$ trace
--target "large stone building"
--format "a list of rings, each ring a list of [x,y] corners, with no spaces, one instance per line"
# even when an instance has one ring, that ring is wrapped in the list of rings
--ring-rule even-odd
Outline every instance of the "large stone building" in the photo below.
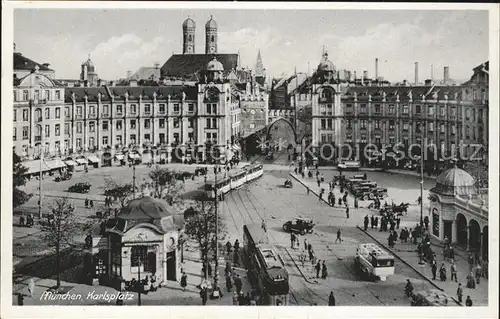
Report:
[[[214,153],[210,149],[214,146],[218,155],[229,149],[240,150],[238,143],[243,127],[246,132],[250,129],[267,125],[268,96],[251,72],[238,68],[238,54],[216,54],[217,44],[217,25],[213,19],[207,22],[206,29],[208,45],[206,55],[189,54],[194,51],[193,35],[195,24],[188,18],[183,26],[185,54],[172,56],[165,64],[161,71],[167,76],[177,77],[176,81],[164,80],[151,86],[141,86],[133,79],[128,81],[126,86],[105,85],[98,79],[95,66],[90,59],[83,63],[81,76],[82,86],[66,85],[50,79],[34,70],[22,81],[15,81],[14,117],[15,121],[14,141],[15,151],[25,159],[37,159],[40,154],[40,145],[45,145],[45,157],[62,157],[87,156],[93,159],[100,158],[101,164],[112,165],[110,158],[121,159],[128,153],[135,152],[152,154],[156,162],[184,161],[191,159],[195,161],[211,160]],[[242,119],[241,114],[252,114],[252,110],[263,116],[258,118]],[[50,99],[40,98],[50,93]],[[37,164],[28,165],[36,170]]]
[[[345,80],[337,73],[333,64],[325,53],[316,72],[289,95],[291,108],[296,110],[295,115],[299,114],[299,109],[312,108],[312,143],[316,150],[324,144],[350,144],[353,148],[357,145],[375,144],[381,148],[398,143],[403,145],[420,144],[423,140],[435,145],[437,150],[443,154],[448,154],[453,151],[456,157],[460,154],[470,156],[475,153],[476,145],[488,146],[488,62],[475,68],[471,80],[459,86],[438,86],[429,81],[424,85],[417,86],[401,85],[390,85],[385,81],[371,81],[365,72],[362,79]],[[488,151],[484,146],[483,151]]]

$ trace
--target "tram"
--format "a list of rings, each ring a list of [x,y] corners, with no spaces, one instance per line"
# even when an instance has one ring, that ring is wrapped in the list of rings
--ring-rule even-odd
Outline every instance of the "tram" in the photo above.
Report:
[[[385,281],[388,275],[394,275],[394,256],[382,249],[377,245],[373,243],[365,243],[358,246],[356,253],[355,262],[355,266],[364,273],[370,276],[379,278],[381,281]]]
[[[213,196],[214,189],[218,189],[217,190],[218,195],[225,194],[232,190],[237,188],[262,176],[263,174],[263,164],[259,163],[247,165],[240,169],[235,170],[230,172],[227,177],[222,178],[218,179],[216,184],[214,180],[208,180],[203,187],[203,188]]]
[[[282,258],[278,253],[274,246],[270,244],[266,233],[262,228],[260,224],[248,224],[243,226],[243,240],[246,257],[246,266],[248,271],[248,275],[254,286],[259,292],[263,298],[263,304],[272,305],[286,305],[288,302],[289,284],[288,279],[288,273],[284,265]]]

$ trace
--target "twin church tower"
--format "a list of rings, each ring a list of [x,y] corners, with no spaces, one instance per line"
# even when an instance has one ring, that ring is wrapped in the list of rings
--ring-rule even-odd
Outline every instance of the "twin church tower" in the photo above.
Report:
[[[183,23],[183,54],[195,54],[195,35],[196,23],[189,16]],[[218,26],[212,15],[205,25],[205,36],[206,40],[205,49],[205,54],[217,54]]]

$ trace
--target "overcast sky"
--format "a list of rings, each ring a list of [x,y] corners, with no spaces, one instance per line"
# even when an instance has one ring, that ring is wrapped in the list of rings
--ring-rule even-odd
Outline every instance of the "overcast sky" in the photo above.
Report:
[[[81,64],[90,54],[100,77],[106,80],[111,80],[124,77],[128,69],[134,72],[141,66],[151,66],[156,62],[163,64],[173,52],[182,54],[182,22],[188,15],[196,21],[196,53],[204,53],[204,27],[211,14],[219,25],[219,53],[241,53],[241,65],[254,68],[258,50],[261,50],[264,65],[271,76],[277,77],[284,73],[292,74],[296,65],[297,71],[307,72],[309,61],[311,71],[318,65],[324,45],[337,69],[349,69],[357,71],[367,70],[373,77],[375,57],[379,58],[379,74],[391,81],[414,80],[414,62],[418,61],[420,65],[420,80],[430,77],[430,65],[434,64],[434,75],[436,79],[442,78],[443,66],[449,66],[451,79],[469,79],[473,67],[488,59],[488,11],[420,11],[340,10],[211,10],[204,9],[186,10],[150,9],[146,10],[88,9],[16,9],[14,13],[14,40],[20,53],[40,63],[49,62],[59,78],[78,78]]]

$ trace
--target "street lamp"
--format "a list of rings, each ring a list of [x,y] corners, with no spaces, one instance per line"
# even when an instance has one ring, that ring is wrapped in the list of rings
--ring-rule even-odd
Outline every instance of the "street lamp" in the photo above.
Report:
[[[140,277],[141,273],[141,269],[142,263],[140,257],[138,259],[138,288],[137,286],[138,292],[138,306],[141,306],[141,288],[142,290],[141,283],[141,279]]]
[[[217,298],[219,297],[219,289],[218,284],[219,278],[218,267],[219,269],[218,252],[218,248],[219,250],[218,243],[218,202],[217,179],[217,175],[219,166],[217,161],[214,166],[215,179],[214,182],[214,188],[215,194],[214,198],[215,212],[215,238],[216,242],[215,253],[215,263],[214,276],[213,280],[214,282],[212,294],[212,297]]]
[[[420,175],[421,179],[420,184],[420,199],[421,197],[420,206],[420,221],[421,237],[423,237],[423,199],[424,179],[424,173],[423,169],[424,163],[424,145],[423,140],[422,138],[421,147],[421,156]]]

